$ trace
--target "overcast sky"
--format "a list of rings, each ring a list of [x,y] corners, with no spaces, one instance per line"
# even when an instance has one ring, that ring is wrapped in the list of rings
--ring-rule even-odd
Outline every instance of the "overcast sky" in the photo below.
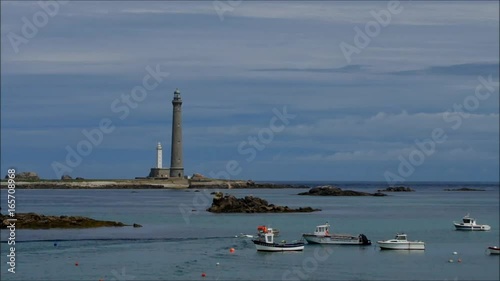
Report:
[[[1,156],[2,174],[8,167],[37,172],[44,178],[58,178],[52,166],[56,162],[66,166],[67,147],[75,148],[86,138],[81,131],[97,129],[103,117],[111,121],[115,131],[103,134],[103,141],[67,173],[73,177],[96,178],[130,178],[147,175],[156,162],[156,142],[164,144],[163,165],[169,167],[173,91],[179,87],[183,100],[184,167],[186,173],[216,174],[226,170],[227,161],[237,161],[233,178],[261,180],[325,180],[384,181],[388,172],[408,181],[499,181],[499,98],[498,85],[481,88],[481,100],[474,94],[482,77],[498,82],[499,71],[499,29],[498,2],[401,2],[396,13],[388,13],[388,2],[248,2],[191,2],[155,1],[97,2],[81,1],[62,4],[30,35],[26,26],[43,20],[44,9],[35,2],[2,2],[1,51]],[[111,108],[113,103],[142,84],[148,67],[170,74],[125,116]],[[356,29],[363,30],[382,9],[392,17],[370,40],[346,59],[341,44],[355,46]],[[434,130],[443,130],[446,140],[435,144],[434,153],[424,154],[414,144],[431,137]],[[282,131],[280,120],[270,127],[276,112],[284,109],[295,118],[289,118]],[[411,156],[413,171],[401,174],[397,168]],[[258,136],[278,127],[271,140],[260,141]],[[464,114],[445,114],[465,102]],[[257,149],[243,142],[257,137]]]

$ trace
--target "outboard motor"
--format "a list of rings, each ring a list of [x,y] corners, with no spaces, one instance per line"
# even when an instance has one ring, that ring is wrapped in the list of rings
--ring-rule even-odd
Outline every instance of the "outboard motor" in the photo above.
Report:
[[[367,238],[364,234],[360,234],[359,237],[359,239],[363,246],[364,245],[371,245],[371,241],[367,239]]]

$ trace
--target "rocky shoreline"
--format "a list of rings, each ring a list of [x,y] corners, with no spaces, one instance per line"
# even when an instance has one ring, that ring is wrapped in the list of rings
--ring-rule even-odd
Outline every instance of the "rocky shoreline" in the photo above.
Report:
[[[256,189],[275,189],[298,188],[306,189],[311,187],[304,185],[281,184],[265,183],[256,183],[252,181],[226,180],[216,180],[218,179],[199,181],[191,181],[186,179],[152,180],[142,180],[57,180],[49,181],[45,180],[37,181],[16,181],[16,189],[243,189],[247,188]],[[7,188],[7,181],[1,181],[0,189]]]
[[[388,196],[385,194],[380,192],[372,193],[363,192],[350,190],[343,190],[337,187],[333,186],[317,186],[319,187],[312,188],[308,191],[306,192],[298,193],[298,195],[319,196]]]
[[[414,190],[409,187],[401,186],[397,186],[399,187],[388,187],[385,189],[379,189],[378,192],[412,192],[416,191]]]
[[[86,228],[109,227],[117,227],[130,226],[121,222],[111,221],[102,221],[80,216],[47,216],[34,213],[17,213],[14,218],[16,219],[15,224],[15,229],[39,229],[62,228],[68,229],[71,228]],[[11,224],[8,219],[13,218],[6,215],[0,214],[0,219],[2,222],[1,228],[4,229]],[[134,224],[133,227],[141,227],[137,224]]]
[[[444,189],[444,191],[485,191],[485,189],[469,188],[467,188],[463,187],[465,188],[449,189]]]
[[[208,212],[217,213],[282,213],[303,212],[307,212],[322,211],[319,209],[314,209],[310,207],[301,207],[296,209],[290,208],[287,206],[277,206],[273,204],[269,204],[266,200],[256,197],[250,196],[246,196],[243,198],[237,198],[233,195],[225,195],[221,192],[216,192],[213,199],[212,205],[207,210]]]

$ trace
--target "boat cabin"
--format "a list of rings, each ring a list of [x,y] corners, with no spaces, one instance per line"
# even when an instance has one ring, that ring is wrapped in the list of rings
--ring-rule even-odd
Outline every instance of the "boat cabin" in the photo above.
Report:
[[[315,231],[314,234],[320,236],[326,236],[330,235],[330,226],[327,222],[326,224],[317,226]]]
[[[271,228],[267,228],[267,232],[264,235],[266,244],[267,243],[274,243],[274,236],[273,229]]]
[[[463,224],[465,224],[474,225],[475,223],[475,219],[471,218],[467,216],[463,218]]]
[[[407,241],[407,235],[405,234],[396,234],[395,239],[395,240],[400,241]]]

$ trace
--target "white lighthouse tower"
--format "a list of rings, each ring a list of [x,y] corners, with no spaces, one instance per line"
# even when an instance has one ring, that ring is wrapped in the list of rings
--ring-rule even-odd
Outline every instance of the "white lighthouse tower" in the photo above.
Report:
[[[161,169],[162,167],[162,147],[160,142],[158,142],[156,150],[157,150],[157,163],[156,167],[157,169]]]

